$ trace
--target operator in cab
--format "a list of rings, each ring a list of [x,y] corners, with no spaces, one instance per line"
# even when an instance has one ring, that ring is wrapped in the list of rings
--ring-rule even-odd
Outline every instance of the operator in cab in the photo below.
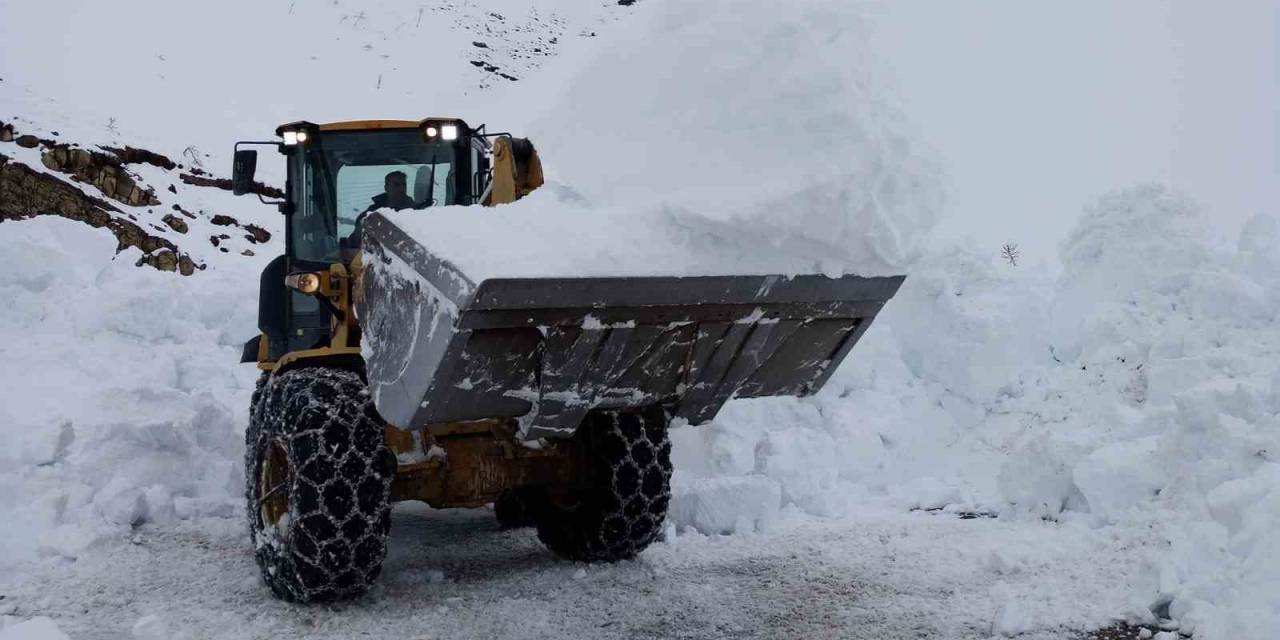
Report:
[[[360,217],[380,208],[391,208],[397,210],[417,207],[416,203],[407,193],[407,177],[405,172],[396,170],[386,174],[384,181],[384,193],[374,196],[370,205]]]
[[[370,205],[361,213],[357,217],[351,233],[340,241],[343,248],[352,249],[359,247],[364,219],[372,212],[382,208],[388,208],[399,210],[419,207],[407,193],[407,176],[405,172],[396,170],[387,174],[384,179],[384,192],[372,197]]]

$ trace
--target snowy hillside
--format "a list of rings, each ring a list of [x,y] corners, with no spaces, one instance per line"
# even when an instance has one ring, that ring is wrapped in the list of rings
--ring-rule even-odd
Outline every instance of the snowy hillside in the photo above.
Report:
[[[12,267],[1,283],[0,379],[0,638],[228,637],[350,637],[358,632],[500,637],[745,637],[1073,637],[1121,622],[1207,640],[1280,638],[1280,210],[1231,213],[1248,221],[1237,235],[1173,184],[1097,190],[1059,246],[1060,272],[1000,259],[998,237],[965,244],[930,236],[939,220],[980,214],[947,207],[943,165],[884,87],[886,51],[871,51],[877,12],[828,0],[716,2],[248,2],[184,4],[132,1],[0,4],[0,122],[14,133],[0,138],[0,248]],[[493,533],[487,514],[398,508],[385,584],[350,606],[308,609],[276,603],[258,581],[243,524],[243,437],[256,369],[238,363],[242,341],[256,333],[258,273],[284,246],[279,213],[222,188],[234,140],[264,139],[283,121],[454,115],[532,137],[545,159],[549,186],[488,219],[464,209],[441,212],[431,229],[484,245],[534,237],[562,270],[609,273],[632,238],[663,244],[663,267],[681,274],[711,267],[678,257],[716,255],[719,266],[909,275],[906,283],[820,395],[731,401],[711,425],[676,429],[674,497],[665,540],[629,563],[583,566],[557,561],[525,532]],[[518,245],[509,253],[470,256],[479,272],[538,258]],[[57,160],[59,149],[99,153],[89,170]],[[266,188],[283,180],[271,161],[260,161]]]

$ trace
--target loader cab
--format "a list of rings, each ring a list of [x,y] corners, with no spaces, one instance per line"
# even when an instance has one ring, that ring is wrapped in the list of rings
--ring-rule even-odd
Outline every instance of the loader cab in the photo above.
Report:
[[[335,330],[334,319],[344,313],[320,295],[283,284],[290,274],[325,272],[335,265],[349,267],[359,253],[362,222],[367,215],[377,209],[420,210],[427,216],[432,207],[479,204],[485,196],[491,180],[491,145],[481,129],[473,130],[461,119],[433,118],[422,120],[371,120],[318,124],[302,121],[283,125],[276,129],[278,141],[267,143],[237,143],[232,188],[238,195],[252,190],[256,151],[239,149],[245,144],[269,144],[285,156],[286,174],[285,200],[276,203],[286,216],[285,253],[265,268],[260,283],[259,325],[263,336],[245,345],[242,361],[275,361],[285,354],[329,347]],[[358,332],[354,332],[347,347],[357,347]]]
[[[483,137],[475,136],[462,120],[428,120],[420,121],[364,121],[318,125],[303,122],[285,125],[276,130],[283,142],[280,148],[286,158],[289,223],[286,235],[287,253],[291,261],[304,268],[338,262],[348,263],[359,248],[361,224],[368,213],[378,208],[423,210],[439,206],[475,204],[487,180],[486,143]]]

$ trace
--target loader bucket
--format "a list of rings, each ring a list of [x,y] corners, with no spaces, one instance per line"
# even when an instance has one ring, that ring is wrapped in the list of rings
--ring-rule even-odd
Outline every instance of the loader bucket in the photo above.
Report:
[[[569,437],[590,409],[637,407],[660,403],[693,425],[710,421],[729,398],[812,394],[822,387],[905,277],[745,276],[495,279],[474,283],[447,261],[439,259],[384,217],[373,213],[364,226],[365,271],[357,298],[369,384],[378,412],[392,425],[414,429],[430,424],[490,418],[519,418],[522,439]]]

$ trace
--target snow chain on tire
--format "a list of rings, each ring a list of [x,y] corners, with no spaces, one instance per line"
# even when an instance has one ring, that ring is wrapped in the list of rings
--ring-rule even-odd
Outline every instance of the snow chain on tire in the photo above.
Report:
[[[567,504],[552,497],[537,501],[534,513],[539,539],[552,551],[568,559],[580,561],[614,561],[634,557],[659,537],[670,503],[671,447],[667,431],[668,417],[661,407],[653,406],[638,412],[599,411],[590,413],[575,438],[583,438],[591,470],[592,487],[574,492]]]
[[[381,571],[390,523],[390,488],[396,461],[386,445],[382,424],[372,407],[365,384],[355,372],[327,367],[312,367],[287,371],[259,384],[246,435],[246,483],[247,515],[256,558],[265,581],[277,597],[294,602],[329,601],[357,596],[367,590]],[[265,487],[268,476],[275,486]]]

